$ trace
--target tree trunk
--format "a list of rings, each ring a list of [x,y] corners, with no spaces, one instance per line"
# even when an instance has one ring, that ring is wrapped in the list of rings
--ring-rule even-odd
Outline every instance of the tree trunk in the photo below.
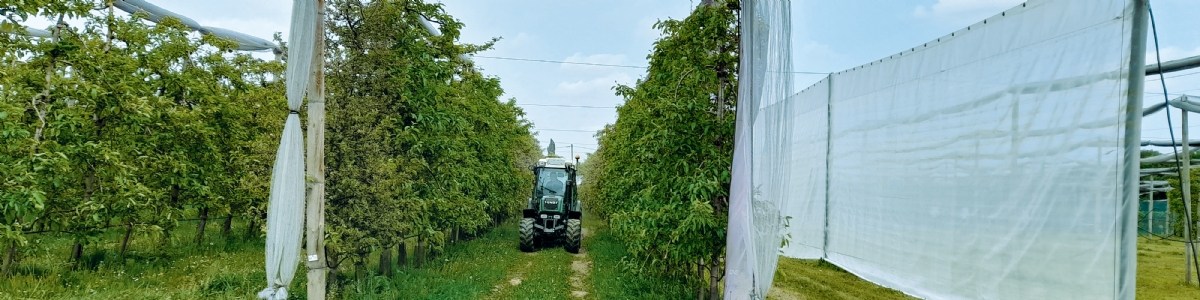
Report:
[[[126,231],[121,244],[119,253],[119,257],[123,260],[125,256],[128,246],[134,227],[132,221],[126,225]]]
[[[722,276],[721,269],[721,264],[719,263],[720,255],[719,253],[714,252],[712,258],[709,271],[710,275],[709,290],[709,294],[711,299],[719,299],[719,294],[718,289],[720,280]]]
[[[365,278],[366,272],[366,264],[367,256],[364,254],[359,254],[359,257],[355,261],[355,270],[356,268],[355,277],[357,280],[361,280]]]
[[[246,237],[251,238],[255,237],[256,230],[258,230],[255,217],[249,217],[248,220],[248,225],[246,231]]]
[[[73,270],[78,270],[79,268],[83,252],[83,245],[80,240],[74,243],[72,254]]]
[[[378,274],[385,276],[392,276],[392,251],[388,247],[384,247],[380,252],[379,263],[379,267]]]
[[[326,259],[326,263],[328,268],[327,279],[326,283],[328,288],[326,293],[332,294],[337,287],[339,287],[338,279],[338,275],[340,272],[340,261],[337,252],[325,247]]]
[[[231,212],[225,220],[222,229],[222,235],[225,237],[229,237],[232,227],[233,218],[233,214]]]
[[[178,184],[172,185],[170,195],[169,209],[175,209],[179,207],[178,202],[179,204],[180,199],[181,189]],[[178,225],[172,221],[169,226],[163,230],[163,238],[161,243],[162,249],[166,249],[171,243],[171,231]]]
[[[331,294],[335,294],[335,292],[339,286],[338,281],[339,270],[336,268],[330,267],[328,270],[327,280],[326,285],[327,283],[327,293]]]
[[[16,255],[18,245],[17,245],[16,241],[12,241],[7,248],[6,254],[3,260],[2,270],[0,270],[0,274],[7,276],[11,275],[15,267]]]
[[[418,268],[422,266],[424,258],[423,250],[423,242],[420,236],[417,236],[417,239],[414,251],[414,266]]]
[[[397,257],[398,261],[397,262],[399,266],[406,266],[408,259],[407,246],[405,242],[401,241],[397,248]]]
[[[703,258],[699,260],[696,266],[697,276],[698,282],[703,283],[704,281],[704,260]],[[705,300],[706,290],[703,284],[698,286],[697,295],[697,300]]]
[[[171,229],[169,228],[164,228],[162,232],[163,233],[162,238],[160,242],[160,247],[161,249],[165,249],[169,247],[171,242]]]
[[[195,243],[197,246],[202,245],[203,240],[206,226],[208,217],[209,209],[206,207],[202,208],[201,207],[199,221],[197,228],[197,232],[195,238]]]

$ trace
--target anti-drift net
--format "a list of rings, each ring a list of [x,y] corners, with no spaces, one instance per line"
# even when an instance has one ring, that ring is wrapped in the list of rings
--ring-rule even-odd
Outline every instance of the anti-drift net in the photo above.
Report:
[[[743,0],[741,13],[741,40],[736,132],[730,198],[724,295],[726,299],[763,299],[771,285],[779,253],[780,235],[784,219],[781,214],[782,192],[790,183],[787,179],[793,170],[773,169],[772,156],[778,152],[765,152],[764,142],[777,143],[787,141],[778,137],[767,139],[757,135],[786,134],[791,131],[768,130],[767,126],[790,128],[791,116],[761,109],[771,105],[789,105],[784,99],[792,93],[790,37],[790,1],[762,0]],[[764,198],[762,188],[771,189]],[[771,144],[777,149],[783,145]]]
[[[739,288],[737,274],[754,274],[757,281],[763,281],[763,267],[742,263],[738,253],[779,251],[779,241],[759,235],[778,229],[770,210],[778,206],[787,222],[785,256],[812,259],[823,258],[867,280],[922,298],[945,299],[1132,299],[1136,211],[1137,138],[1125,130],[1139,126],[1140,97],[1127,97],[1131,79],[1130,60],[1135,0],[1088,1],[1044,0],[1025,3],[954,33],[886,58],[832,75],[786,99],[751,93],[740,94],[737,150],[735,160],[731,202],[728,285]],[[770,287],[755,287],[755,297]],[[738,170],[747,170],[751,176],[738,176]]]

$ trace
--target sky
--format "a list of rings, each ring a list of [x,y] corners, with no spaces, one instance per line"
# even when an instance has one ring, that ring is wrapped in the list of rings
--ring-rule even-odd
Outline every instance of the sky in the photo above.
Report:
[[[611,90],[615,84],[631,84],[645,74],[646,58],[660,33],[651,27],[659,20],[684,18],[700,0],[623,0],[601,1],[522,0],[496,1],[474,0],[427,0],[444,4],[446,12],[465,23],[461,42],[480,43],[495,37],[501,38],[494,49],[480,53],[474,60],[483,73],[498,77],[506,93],[503,97],[515,99],[533,123],[542,148],[554,139],[560,155],[574,152],[585,157],[596,148],[595,131],[616,120],[615,108],[623,101]],[[792,4],[793,70],[798,71],[822,72],[840,71],[899,52],[962,28],[1022,2],[1018,0],[922,0],[866,1],[793,0]],[[291,0],[244,0],[147,0],[152,3],[190,17],[203,25],[227,28],[268,39],[276,32],[283,32],[286,39]],[[1194,0],[1150,0],[1155,11],[1163,61],[1200,54],[1200,17],[1200,3]],[[1182,93],[1200,94],[1200,69],[1166,74],[1171,99]],[[1144,118],[1142,136],[1146,139],[1169,139],[1165,114],[1161,113]],[[1147,78],[1145,102],[1162,101],[1160,82],[1155,78]],[[808,86],[823,76],[798,74],[795,83],[797,89]],[[594,66],[514,60],[522,59],[600,64],[615,66]],[[34,20],[29,25],[42,28],[48,23]],[[1191,129],[1200,129],[1200,117],[1194,117],[1195,121]],[[1178,129],[1179,113],[1175,112],[1172,119]],[[1147,53],[1147,62],[1154,62],[1155,54]]]

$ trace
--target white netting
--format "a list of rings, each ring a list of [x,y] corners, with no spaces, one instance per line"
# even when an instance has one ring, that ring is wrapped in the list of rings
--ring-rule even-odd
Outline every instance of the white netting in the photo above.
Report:
[[[304,148],[300,125],[299,112],[307,89],[311,81],[311,77],[317,20],[316,3],[312,0],[294,0],[289,39],[286,71],[287,103],[290,111],[284,127],[279,148],[273,169],[267,221],[267,235],[265,253],[267,287],[257,295],[263,299],[287,299],[286,287],[290,284],[299,263],[298,259],[301,243],[305,201]]]
[[[790,1],[743,1],[742,12],[741,69],[739,75],[739,101],[737,107],[737,122],[729,214],[729,231],[727,237],[726,282],[725,295],[726,299],[763,299],[771,286],[779,251],[780,238],[783,222],[779,207],[783,200],[781,190],[787,189],[789,171],[775,168],[775,162],[787,153],[786,132],[767,132],[763,126],[781,126],[792,122],[789,115],[764,107],[790,107],[791,103],[783,100],[791,94]],[[771,182],[765,186],[758,182]]]
[[[164,18],[171,17],[180,20],[181,23],[193,30],[206,34],[212,34],[216,36],[233,40],[239,45],[238,50],[249,51],[275,50],[279,48],[278,45],[263,39],[227,29],[207,26],[203,26],[196,21],[192,19],[142,0],[115,0],[112,5],[121,10],[131,14],[141,12],[146,14],[146,18],[153,22],[158,23]]]
[[[805,167],[792,170],[791,184],[786,192],[789,200],[784,203],[782,208],[790,219],[787,233],[789,242],[782,255],[790,257],[813,258],[824,258],[824,250],[826,219],[826,204],[825,200],[827,177],[827,163],[829,111],[828,107],[830,79],[826,78],[791,97],[788,101],[792,103],[790,113],[794,120],[792,126],[777,128],[792,133],[790,154],[782,164]]]
[[[920,297],[940,299],[1132,299],[1136,211],[1138,136],[1141,97],[1129,97],[1130,83],[1141,81],[1141,64],[1130,68],[1135,0],[1079,1],[1033,0],[929,43],[871,63],[832,75],[779,104],[777,98],[741,93],[730,216],[728,284],[741,293],[747,273],[760,282],[764,269],[749,269],[744,261],[763,261],[756,250],[779,245],[761,234],[777,228],[762,221],[782,198],[784,215],[791,217],[786,257],[824,258],[867,280]],[[742,88],[762,89],[757,48],[743,58]],[[758,19],[747,17],[744,24],[754,24]],[[757,39],[761,36],[743,33],[744,38]]]

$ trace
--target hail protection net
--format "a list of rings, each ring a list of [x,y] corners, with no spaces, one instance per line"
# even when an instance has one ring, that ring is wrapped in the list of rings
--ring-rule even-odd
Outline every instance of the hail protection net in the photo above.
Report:
[[[272,174],[271,189],[267,214],[267,233],[265,249],[265,266],[267,287],[258,293],[259,299],[280,300],[288,298],[286,289],[290,284],[297,269],[304,223],[305,197],[305,187],[304,145],[300,124],[299,111],[303,103],[303,99],[311,81],[317,23],[316,4],[314,0],[294,0],[290,27],[286,73],[287,103],[290,112],[286,119]]]
[[[784,99],[792,93],[790,34],[790,1],[742,1],[741,50],[733,174],[732,175],[727,242],[726,278],[725,299],[763,299],[770,288],[778,259],[781,231],[785,222],[780,209],[785,189],[789,189],[792,171],[774,167],[788,154],[785,150],[792,145],[783,143],[790,131],[771,130],[783,126],[790,127],[794,120],[783,108],[795,104]]]
[[[246,34],[227,29],[207,26],[203,26],[196,21],[183,15],[179,14],[142,0],[116,0],[112,1],[113,7],[132,14],[142,13],[148,19],[153,22],[158,23],[167,18],[174,18],[189,28],[205,34],[211,34],[223,38],[230,39],[238,44],[238,50],[249,51],[279,50],[279,46],[266,40]],[[30,31],[31,35],[38,36],[39,32]]]
[[[754,24],[743,34],[745,49],[738,116],[738,132],[730,212],[728,290],[733,294],[748,290],[741,281],[753,278],[753,293],[766,292],[774,266],[763,256],[778,250],[779,240],[766,236],[778,229],[773,213],[777,207],[787,219],[785,256],[829,261],[865,279],[925,299],[1132,299],[1133,291],[1138,142],[1141,108],[1140,96],[1130,97],[1131,82],[1141,82],[1141,63],[1131,68],[1134,27],[1135,0],[1074,1],[1034,0],[953,33],[886,58],[835,74],[785,99],[769,92],[770,55],[759,52],[771,35],[758,32],[775,28],[761,23],[766,12],[751,10],[774,4],[754,3],[743,25]]]

